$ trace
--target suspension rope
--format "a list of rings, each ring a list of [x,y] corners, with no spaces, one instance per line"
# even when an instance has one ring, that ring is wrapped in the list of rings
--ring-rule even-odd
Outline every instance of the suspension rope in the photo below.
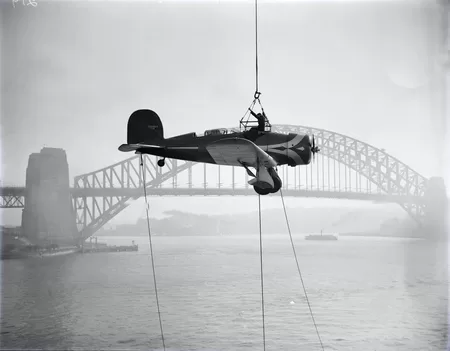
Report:
[[[253,98],[253,102],[252,102],[244,115],[241,119],[241,128],[243,125],[245,129],[248,122],[250,115],[249,110],[251,113],[256,103],[258,103],[261,109],[262,114],[265,116],[264,109],[261,103],[260,98],[261,93],[259,91],[259,74],[258,51],[258,0],[255,0],[255,7],[254,5],[255,11],[255,67],[255,90]],[[246,121],[243,120],[247,117]]]
[[[255,59],[256,71],[255,69],[256,77],[256,81],[255,98],[256,100],[259,96],[259,90],[258,92],[259,87],[258,74],[259,76],[258,67],[258,7],[257,0],[255,0],[255,49],[256,47],[255,54]]]
[[[142,154],[140,154],[140,164],[142,169],[142,173],[144,193],[146,205],[146,212],[148,232],[149,240],[149,244],[151,257],[153,276],[154,286],[158,313],[162,342],[164,351],[166,350],[162,322],[159,302],[157,286],[155,269],[154,258],[152,243],[150,224],[149,213],[149,204],[147,196],[146,187],[146,183],[144,163]]]
[[[263,268],[263,258],[262,237],[261,215],[261,196],[262,195],[258,194],[259,214],[259,226],[260,248],[260,270],[261,292],[261,301],[262,315],[263,345],[264,351],[266,350],[265,326],[265,318],[264,297],[264,289]]]
[[[322,350],[324,350],[324,348],[318,329],[311,306],[307,293],[303,279],[298,260],[296,253],[295,247],[292,236],[289,222],[283,196],[282,190],[280,187],[280,193],[284,212],[290,238],[291,244],[293,250],[298,272],[302,285],[305,296],[313,322]]]

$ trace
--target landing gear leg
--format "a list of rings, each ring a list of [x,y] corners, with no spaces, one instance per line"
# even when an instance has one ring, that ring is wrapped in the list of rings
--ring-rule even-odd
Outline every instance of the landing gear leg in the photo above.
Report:
[[[165,158],[158,160],[157,163],[159,167],[164,167],[165,163]]]

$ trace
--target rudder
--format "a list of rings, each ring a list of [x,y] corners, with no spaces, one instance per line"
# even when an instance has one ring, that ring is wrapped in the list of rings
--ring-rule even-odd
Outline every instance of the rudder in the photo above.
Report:
[[[127,128],[127,144],[150,143],[154,144],[164,140],[163,126],[161,121],[159,117],[155,111],[142,109],[137,111],[133,112],[129,118]]]

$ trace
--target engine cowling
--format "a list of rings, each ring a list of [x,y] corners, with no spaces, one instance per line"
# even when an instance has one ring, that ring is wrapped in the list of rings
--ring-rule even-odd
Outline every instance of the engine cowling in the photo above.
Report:
[[[286,155],[288,159],[287,165],[294,167],[298,165],[306,165],[311,162],[312,154],[311,150],[312,146],[310,137],[306,134],[298,134],[290,133],[288,137],[286,148]]]

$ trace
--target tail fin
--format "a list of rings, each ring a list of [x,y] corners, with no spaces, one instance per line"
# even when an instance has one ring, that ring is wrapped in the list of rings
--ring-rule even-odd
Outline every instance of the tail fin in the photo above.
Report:
[[[127,128],[127,143],[130,144],[146,143],[153,144],[158,144],[164,140],[163,126],[161,121],[158,115],[154,111],[150,110],[143,110],[134,111],[129,118]]]

